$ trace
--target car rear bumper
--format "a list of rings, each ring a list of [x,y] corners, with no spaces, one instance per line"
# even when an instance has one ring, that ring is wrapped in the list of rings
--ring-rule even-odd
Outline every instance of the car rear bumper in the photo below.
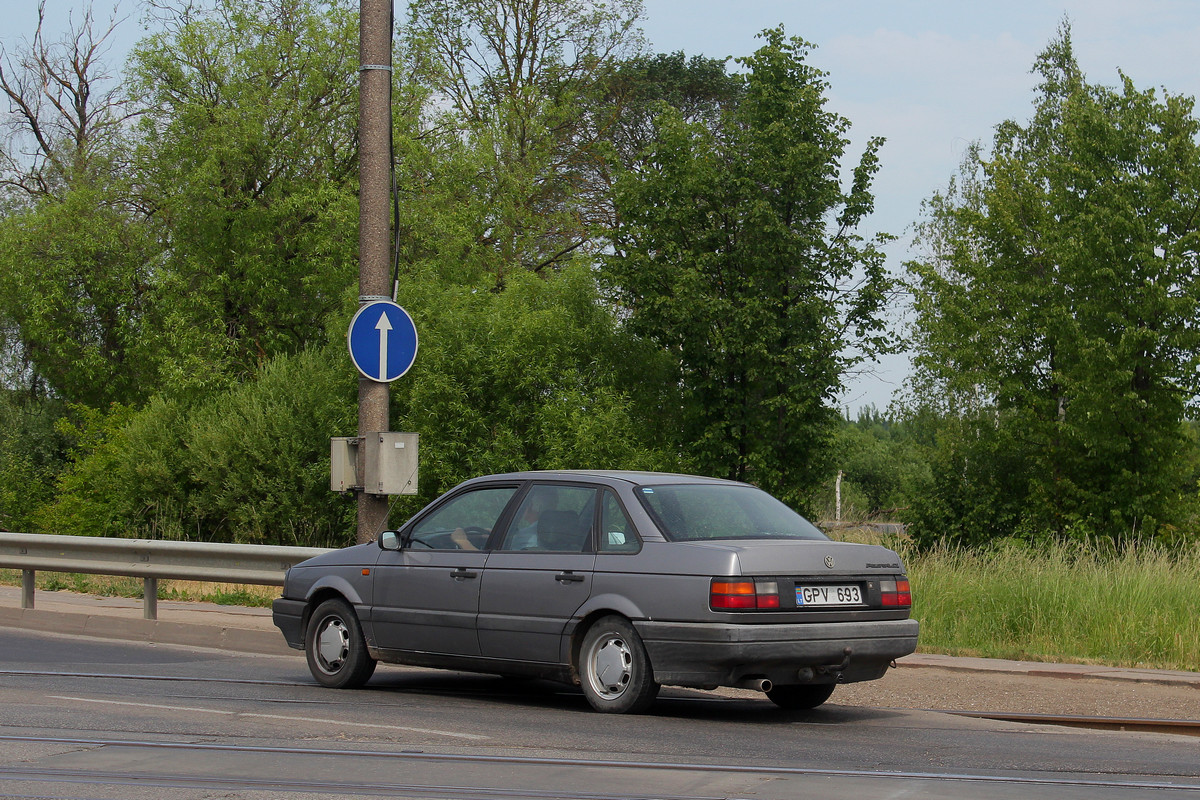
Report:
[[[766,678],[777,684],[852,682],[881,678],[893,660],[916,651],[919,623],[912,619],[851,622],[791,624],[763,624],[685,623],[642,621],[634,624],[646,647],[658,683],[695,687],[732,686],[753,678]]]
[[[288,645],[295,649],[304,649],[304,615],[307,604],[303,601],[278,598],[273,601],[272,608],[272,615],[273,623],[281,630]]]

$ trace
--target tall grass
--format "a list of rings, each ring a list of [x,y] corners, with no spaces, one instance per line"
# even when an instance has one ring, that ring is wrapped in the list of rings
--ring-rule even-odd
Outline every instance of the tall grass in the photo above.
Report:
[[[1200,619],[1196,600],[1200,585],[1200,544],[1179,552],[1147,547],[1118,553],[1072,545],[1031,546],[1012,544],[987,550],[968,551],[948,549],[904,554],[914,592],[914,616],[921,621],[921,651],[1023,660],[1076,662],[1200,671]]]

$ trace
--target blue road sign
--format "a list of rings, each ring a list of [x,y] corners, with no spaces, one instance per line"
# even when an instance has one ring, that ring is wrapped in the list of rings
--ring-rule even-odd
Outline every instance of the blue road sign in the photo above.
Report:
[[[402,307],[390,301],[380,300],[365,305],[358,310],[350,324],[348,336],[348,346],[352,360],[361,374],[368,379],[385,383],[393,381],[407,373],[414,363],[418,347],[417,332],[412,319]]]

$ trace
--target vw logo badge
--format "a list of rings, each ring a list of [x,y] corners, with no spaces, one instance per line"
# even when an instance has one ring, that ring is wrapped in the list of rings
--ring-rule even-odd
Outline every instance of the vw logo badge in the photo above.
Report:
[[[835,562],[833,556],[827,555],[824,560],[826,567],[831,569],[835,567]]]

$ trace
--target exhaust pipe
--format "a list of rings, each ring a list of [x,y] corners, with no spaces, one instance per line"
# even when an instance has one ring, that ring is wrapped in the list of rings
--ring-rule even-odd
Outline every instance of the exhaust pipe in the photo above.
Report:
[[[739,680],[735,685],[740,688],[766,692],[770,691],[773,687],[772,681],[766,678],[758,677],[751,677]]]

